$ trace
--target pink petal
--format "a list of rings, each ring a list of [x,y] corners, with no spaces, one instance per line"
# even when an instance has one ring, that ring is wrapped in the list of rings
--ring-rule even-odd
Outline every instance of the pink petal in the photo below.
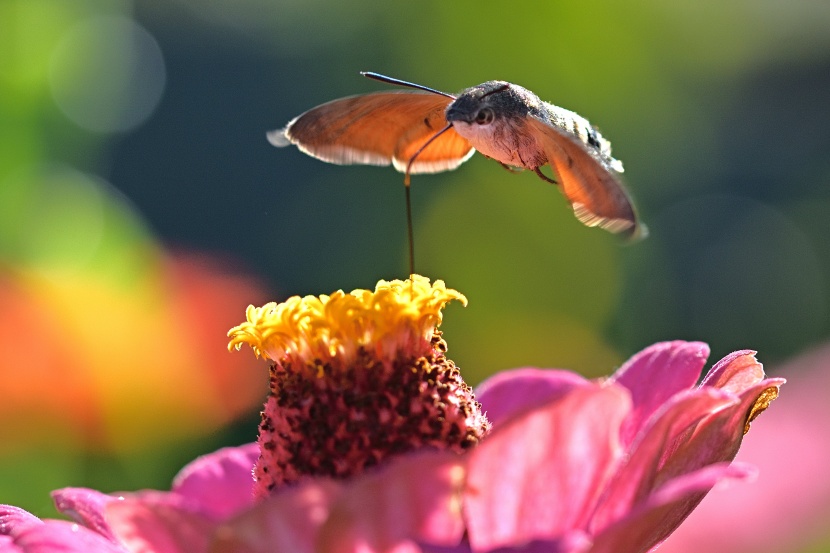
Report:
[[[664,481],[718,462],[731,461],[735,457],[743,438],[747,418],[758,397],[769,388],[779,386],[784,383],[784,379],[766,379],[745,390],[733,404],[713,414],[698,425],[692,436],[677,447],[666,460],[660,471],[660,477]]]
[[[460,497],[464,482],[463,458],[451,453],[422,453],[401,457],[380,471],[355,480],[333,506],[329,517],[320,532],[318,551],[328,553],[356,553],[362,551],[390,551],[411,546],[407,542],[415,541],[437,545],[457,545],[461,541],[464,531]]]
[[[0,505],[0,536],[8,535],[13,536],[30,527],[43,524],[42,520],[21,508],[8,505]]]
[[[22,551],[26,553],[126,553],[126,550],[101,535],[78,524],[65,521],[47,520],[43,524],[30,526],[15,536],[13,543],[20,549],[12,549],[9,551]]]
[[[324,479],[316,479],[285,490],[264,500],[247,511],[220,525],[215,531],[210,553],[314,553],[319,528],[327,518],[331,504],[342,492],[342,485]]]
[[[256,442],[239,447],[225,448],[198,458],[182,469],[174,480],[172,491],[200,506],[204,512],[219,520],[225,519],[253,504],[252,488],[253,484],[252,468],[259,455],[259,450]]]
[[[22,549],[13,543],[13,539],[9,536],[0,534],[0,553],[25,553]]]
[[[687,474],[665,485],[628,516],[596,535],[591,553],[645,553],[661,542],[673,532],[716,483],[727,478],[746,479],[755,475],[756,471],[747,465],[722,463],[715,465],[711,465],[693,473]]]
[[[129,497],[108,504],[104,511],[113,533],[131,552],[175,553],[193,553],[206,552],[209,537],[216,523],[203,513],[188,507],[180,497],[169,493],[145,491],[137,493]]]
[[[559,539],[552,541],[535,540],[525,544],[517,544],[513,546],[494,549],[486,553],[583,553],[591,550],[592,545],[592,541],[586,533],[579,531],[572,531]]]
[[[77,522],[97,532],[114,542],[115,538],[104,515],[105,506],[118,498],[86,488],[65,488],[55,491],[51,494],[57,510]]]
[[[591,383],[574,389],[559,400],[515,418],[494,431],[471,453],[468,468],[468,485],[464,504],[470,543],[475,552],[538,540],[555,539],[575,528],[584,528],[601,491],[623,453],[619,440],[619,429],[631,406],[628,392],[620,386]]]
[[[535,540],[527,543],[501,547],[489,551],[486,553],[584,553],[590,551],[592,543],[590,536],[584,532],[574,530],[559,539],[551,541],[545,540]],[[465,542],[455,547],[438,547],[420,544],[419,553],[470,553],[470,545]]]
[[[765,376],[762,366],[754,356],[756,352],[749,350],[743,350],[731,353],[715,364],[703,380],[700,386],[710,386],[720,388],[738,394],[761,381]]]
[[[522,368],[499,373],[486,380],[475,389],[476,398],[482,405],[490,422],[497,426],[501,424],[511,417],[560,397],[575,387],[587,384],[588,380],[573,372],[555,369]]]
[[[664,456],[678,436],[683,435],[713,412],[737,401],[733,395],[714,389],[709,388],[702,390],[691,390],[678,394],[653,419],[636,440],[624,465],[620,467],[609,484],[598,508],[592,519],[590,530],[597,533],[624,516],[642,499],[652,493],[657,483],[658,471]]]
[[[636,354],[611,376],[611,380],[628,388],[631,392],[633,405],[632,413],[623,425],[622,438],[623,444],[628,446],[653,413],[675,394],[681,391],[692,388],[700,377],[701,371],[709,354],[709,348],[705,343],[695,342],[674,341],[655,344]]]

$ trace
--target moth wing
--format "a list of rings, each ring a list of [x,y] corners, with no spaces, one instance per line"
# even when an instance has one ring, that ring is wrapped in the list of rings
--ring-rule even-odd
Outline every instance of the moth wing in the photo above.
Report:
[[[619,173],[612,164],[613,160],[606,160],[597,152],[593,151],[576,137],[571,135],[567,131],[542,120],[531,117],[529,123],[535,137],[547,156],[547,160],[558,176],[560,188],[571,205],[578,220],[587,226],[595,226],[632,238],[640,238],[645,236],[647,232],[645,226],[639,223],[633,204],[619,177]]]
[[[313,108],[290,121],[285,128],[268,133],[269,142],[279,147],[295,144],[305,153],[327,162],[344,165],[356,164],[385,165],[391,164],[399,171],[404,172],[410,159],[427,140],[447,125],[444,113],[452,98],[418,91],[392,91],[366,94],[338,99]],[[436,139],[418,155],[411,168],[411,173],[434,173],[456,168],[474,153],[472,146],[451,128]]]

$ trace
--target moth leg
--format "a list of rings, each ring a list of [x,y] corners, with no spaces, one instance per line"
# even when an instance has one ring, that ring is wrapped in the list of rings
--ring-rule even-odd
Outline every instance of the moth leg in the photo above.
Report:
[[[524,171],[524,168],[510,166],[504,163],[499,162],[500,165],[509,172],[512,173],[518,173]]]
[[[550,183],[557,185],[559,184],[557,181],[547,176],[541,171],[540,167],[536,167],[534,170],[537,175],[543,180]]]

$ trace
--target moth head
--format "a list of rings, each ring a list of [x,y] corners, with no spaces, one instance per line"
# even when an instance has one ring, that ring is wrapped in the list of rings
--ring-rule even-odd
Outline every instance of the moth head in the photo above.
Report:
[[[446,118],[449,123],[461,122],[472,125],[485,126],[492,124],[498,118],[509,114],[516,109],[511,104],[515,103],[511,90],[512,84],[502,81],[490,81],[464,91],[447,107]]]

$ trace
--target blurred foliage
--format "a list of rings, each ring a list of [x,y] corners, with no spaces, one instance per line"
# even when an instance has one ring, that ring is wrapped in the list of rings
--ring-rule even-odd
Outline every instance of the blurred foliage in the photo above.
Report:
[[[0,415],[0,499],[42,512],[49,505],[48,492],[57,486],[86,485],[110,489],[148,486],[167,487],[171,474],[192,456],[233,440],[251,440],[257,405],[262,399],[265,377],[250,359],[229,355],[224,344],[227,329],[240,320],[248,303],[267,300],[262,284],[226,255],[196,253],[210,248],[171,249],[163,246],[129,199],[108,181],[105,158],[113,141],[147,119],[158,104],[164,85],[162,53],[152,35],[130,17],[128,4],[34,2],[0,3],[0,48],[2,52],[0,107]],[[226,435],[228,425],[244,418],[249,433],[245,438]]]
[[[477,156],[454,172],[413,178],[417,270],[467,294],[469,308],[449,307],[444,327],[451,355],[474,384],[497,370],[520,365],[560,366],[599,376],[645,345],[661,339],[698,339],[711,343],[715,359],[734,349],[755,348],[766,363],[781,361],[830,336],[830,132],[830,5],[820,0],[668,3],[653,0],[581,2],[336,2],[332,0],[171,0],[117,1],[4,0],[0,5],[0,267],[8,282],[33,274],[66,284],[68,277],[124,290],[163,279],[163,246],[232,256],[270,284],[271,298],[372,286],[378,279],[402,277],[407,271],[402,177],[389,168],[331,166],[290,150],[273,150],[263,135],[310,107],[341,96],[381,89],[385,86],[359,77],[358,70],[372,70],[452,92],[493,78],[525,85],[544,99],[586,116],[610,138],[651,237],[628,247],[601,230],[584,228],[573,218],[559,192],[530,173],[510,175],[493,162]],[[222,435],[221,440],[247,441],[254,430]],[[158,478],[169,478],[170,459],[158,465]],[[180,394],[194,394],[190,379]]]
[[[417,269],[464,291],[472,300],[467,312],[449,314],[445,326],[451,349],[474,382],[508,364],[566,365],[598,375],[646,343],[671,337],[710,341],[716,356],[740,347],[758,348],[768,362],[783,359],[827,337],[829,265],[821,226],[830,176],[827,91],[830,41],[821,22],[830,22],[830,11],[821,2],[705,3],[672,7],[659,2],[601,3],[589,9],[578,3],[427,2],[389,7],[367,2],[352,4],[247,1],[235,4],[180,1],[180,12],[163,3],[139,10],[164,46],[172,82],[157,115],[121,147],[114,167],[119,185],[171,236],[243,252],[286,295],[362,286],[406,272],[401,177],[389,169],[329,166],[292,151],[273,151],[261,134],[322,101],[384,87],[356,76],[356,71],[371,69],[452,92],[494,77],[521,83],[543,98],[586,115],[611,138],[652,236],[630,248],[571,219],[559,194],[531,174],[511,176],[487,160],[475,158],[454,172],[414,179]],[[138,175],[147,157],[157,160],[151,181],[175,180],[166,203]],[[191,128],[222,129],[196,143],[175,135]],[[170,211],[199,194],[198,208],[176,218]],[[223,202],[209,202],[201,190],[213,181]],[[489,338],[498,335],[519,346],[512,351]],[[206,218],[219,223],[207,232],[197,222]],[[219,44],[204,38],[227,32]]]

